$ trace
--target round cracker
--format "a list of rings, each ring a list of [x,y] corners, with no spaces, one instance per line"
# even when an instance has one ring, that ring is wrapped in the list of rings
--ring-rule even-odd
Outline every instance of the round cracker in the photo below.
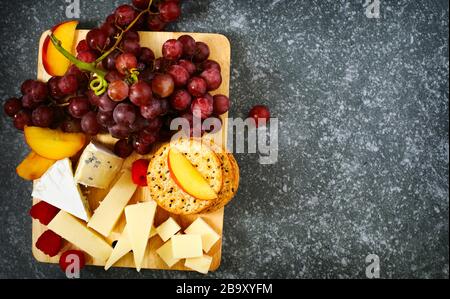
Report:
[[[214,202],[211,200],[203,200],[197,199],[184,192],[171,178],[167,160],[170,147],[176,145],[178,150],[184,153],[189,160],[197,169],[214,190],[220,190],[222,185],[222,173],[219,159],[212,150],[207,147],[201,148],[196,141],[185,140],[174,143],[169,143],[163,144],[150,161],[148,172],[148,185],[151,197],[157,202],[159,206],[171,213],[185,215],[199,213],[210,206]]]

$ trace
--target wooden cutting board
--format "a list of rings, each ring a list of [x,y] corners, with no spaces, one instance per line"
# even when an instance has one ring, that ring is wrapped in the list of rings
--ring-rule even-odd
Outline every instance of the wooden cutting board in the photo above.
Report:
[[[230,71],[230,42],[224,35],[203,33],[189,33],[195,40],[204,42],[209,45],[211,53],[210,58],[221,64],[223,81],[219,89],[212,93],[229,95]],[[183,230],[189,226],[196,219],[201,216],[217,232],[222,236],[224,212],[223,208],[213,213],[185,216],[173,215],[158,207],[155,219],[155,227],[171,216],[179,223]],[[190,270],[184,266],[184,259],[169,269],[155,252],[164,242],[156,235],[149,242],[142,269],[183,270]],[[176,38],[187,33],[159,32],[140,32],[141,46],[151,48],[157,57],[162,57],[161,49],[164,42],[169,39]],[[48,229],[38,221],[33,219],[32,228],[32,252],[37,261],[47,263],[58,263],[60,255],[50,258],[34,246],[39,236]],[[109,191],[91,188],[84,189],[93,212],[98,206],[100,202]],[[210,270],[214,271],[219,267],[221,260],[222,239],[220,239],[208,253],[213,259]],[[50,77],[44,69],[42,61],[42,46],[49,31],[45,31],[41,37],[39,47],[38,76],[39,80],[47,81]],[[125,226],[125,218],[123,214],[116,227],[107,240],[112,244],[119,236]],[[147,188],[138,188],[130,202],[145,201],[151,199]],[[114,267],[135,267],[132,254],[130,252],[114,265]],[[116,142],[110,135],[99,135],[95,138],[110,147]],[[227,130],[222,128],[214,137],[226,144],[227,136]],[[87,35],[88,30],[77,30],[75,37],[77,41],[74,46]],[[86,255],[88,265],[104,266],[104,263]],[[130,167],[132,162],[142,156],[134,154],[124,162],[124,167]],[[77,248],[71,244],[66,242],[61,252]],[[227,120],[228,114],[224,114],[222,118],[223,128],[227,128]],[[37,203],[39,199],[33,199],[33,204]],[[72,49],[73,54],[76,49]]]

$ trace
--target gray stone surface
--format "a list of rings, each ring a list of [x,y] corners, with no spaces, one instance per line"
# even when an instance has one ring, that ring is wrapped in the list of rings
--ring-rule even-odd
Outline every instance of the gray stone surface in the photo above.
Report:
[[[260,103],[270,105],[273,116],[280,118],[278,164],[260,166],[257,155],[245,154],[237,155],[241,170],[242,180],[238,196],[226,209],[222,266],[211,278],[365,278],[366,255],[373,253],[380,256],[382,278],[449,278],[448,225],[448,165],[449,161],[448,124],[448,1],[381,1],[381,19],[369,19],[364,15],[363,1],[282,1],[206,1],[185,1],[182,20],[168,30],[223,33],[230,38],[232,46],[232,71],[231,96],[233,100],[232,117],[243,117],[253,105]],[[28,150],[21,134],[14,130],[10,120],[1,113],[0,246],[0,278],[45,278],[64,277],[58,266],[36,263],[31,255],[31,221],[29,216],[31,184],[20,180],[13,171]],[[36,77],[37,45],[41,32],[64,20],[65,0],[39,1],[1,1],[0,98],[16,95],[23,80]],[[134,270],[116,269],[106,272],[99,268],[89,267],[82,274],[84,278],[189,278],[202,276],[192,273],[147,271],[137,274]],[[89,28],[95,25],[117,5],[126,1],[82,1],[81,27]]]

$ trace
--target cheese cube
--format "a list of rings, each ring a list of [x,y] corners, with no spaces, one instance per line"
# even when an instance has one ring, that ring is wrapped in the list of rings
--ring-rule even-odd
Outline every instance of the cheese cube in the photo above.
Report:
[[[71,215],[61,210],[48,225],[48,228],[69,242],[73,244],[93,257],[99,260],[98,262],[103,263],[109,258],[113,250],[111,246],[97,234],[93,231],[86,227],[86,225],[78,219]]]
[[[176,235],[172,237],[172,247],[173,257],[178,259],[187,258],[199,257],[203,256],[201,235]]]
[[[102,189],[106,189],[115,177],[121,168],[123,163],[123,159],[117,156],[112,152],[106,148],[100,145],[94,143],[90,143],[83,152],[79,160],[75,175],[75,180],[82,185],[94,187]]]
[[[207,254],[209,251],[216,242],[220,239],[220,235],[213,229],[201,218],[197,218],[185,231],[186,234],[197,234],[201,235],[202,241],[202,245],[203,249]]]
[[[211,265],[212,261],[212,257],[211,257],[207,255],[203,255],[203,256],[195,258],[187,258],[185,261],[185,265],[186,267],[201,273],[206,274],[207,274]]]
[[[182,259],[177,259],[173,257],[172,244],[172,240],[170,240],[156,250],[156,252],[160,257],[167,265],[169,267],[171,267],[181,260]]]
[[[171,217],[169,217],[166,221],[156,228],[156,230],[159,235],[164,242],[168,240],[180,230],[181,228],[175,220]]]
[[[112,188],[96,210],[87,225],[106,237],[110,234],[115,225],[122,214],[124,209],[133,195],[137,188],[137,185],[133,183],[131,172],[128,170],[124,170],[119,179]]]

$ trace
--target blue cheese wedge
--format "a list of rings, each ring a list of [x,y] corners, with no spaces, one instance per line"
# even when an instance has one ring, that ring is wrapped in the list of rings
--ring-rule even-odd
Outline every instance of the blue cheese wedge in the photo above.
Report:
[[[60,160],[53,164],[41,178],[34,181],[32,195],[33,197],[44,201],[52,205],[85,221],[88,221],[91,215],[89,205],[86,199],[82,194],[78,184],[74,181],[72,166],[70,159],[66,158],[67,159]]]
[[[107,189],[121,168],[123,163],[123,159],[117,156],[108,149],[98,144],[91,142],[84,150],[79,160],[75,175],[75,180],[80,184],[87,186],[103,189]]]

